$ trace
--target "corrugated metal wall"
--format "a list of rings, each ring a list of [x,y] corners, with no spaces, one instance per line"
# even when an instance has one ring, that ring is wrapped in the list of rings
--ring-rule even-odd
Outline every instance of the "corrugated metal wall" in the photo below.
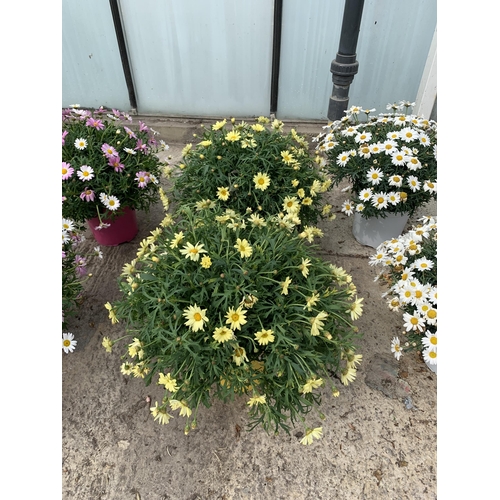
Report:
[[[160,3],[156,0],[121,0],[120,5],[137,94],[138,107],[142,113],[154,113],[180,115],[235,115],[240,116],[269,113],[269,106],[272,42],[273,2],[268,0],[256,0],[245,2],[230,0],[189,0],[183,1],[167,0]]]
[[[111,13],[109,3],[102,0],[87,0],[83,3],[72,0],[62,0],[62,95],[63,107],[73,104],[80,104],[86,107],[97,107],[101,105],[126,110],[130,109],[129,97],[123,71]]]
[[[274,0],[185,0],[181,2],[173,0],[119,0],[119,4],[139,113],[190,116],[255,116],[269,114],[270,108],[273,19]],[[436,0],[365,0],[357,51],[359,70],[350,88],[350,103],[383,111],[387,103],[404,99],[415,100],[436,25]],[[332,88],[330,65],[338,49],[345,0],[283,0],[283,16],[277,117],[285,119],[325,120]],[[131,109],[108,1],[88,0],[83,9],[78,1],[63,0],[63,107],[76,102],[84,106],[103,106]]]

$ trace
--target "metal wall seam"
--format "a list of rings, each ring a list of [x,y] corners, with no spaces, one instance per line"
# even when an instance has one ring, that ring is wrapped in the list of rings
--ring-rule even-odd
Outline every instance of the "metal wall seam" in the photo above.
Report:
[[[137,112],[137,102],[135,89],[128,55],[127,51],[125,38],[118,4],[118,0],[109,0],[112,15],[114,24],[117,41],[121,58],[122,66],[128,91],[130,103],[133,112]]]

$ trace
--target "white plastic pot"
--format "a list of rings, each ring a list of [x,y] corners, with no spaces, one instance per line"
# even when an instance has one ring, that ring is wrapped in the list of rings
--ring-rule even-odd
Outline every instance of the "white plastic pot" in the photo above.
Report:
[[[358,242],[376,249],[384,241],[399,237],[401,235],[409,217],[408,214],[389,214],[384,218],[363,218],[360,213],[355,212],[353,216],[354,218],[352,231],[355,238]]]

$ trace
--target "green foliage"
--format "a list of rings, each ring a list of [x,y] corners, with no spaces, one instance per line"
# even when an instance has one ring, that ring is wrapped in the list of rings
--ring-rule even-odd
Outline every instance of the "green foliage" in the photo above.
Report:
[[[338,393],[331,375],[343,371],[353,359],[357,329],[352,322],[353,305],[359,304],[354,284],[347,273],[314,255],[315,246],[308,243],[311,233],[300,233],[283,222],[283,216],[266,216],[257,222],[249,213],[241,214],[222,208],[223,203],[214,203],[212,207],[199,210],[192,204],[182,204],[175,216],[176,223],[169,217],[142,243],[135,259],[125,266],[119,281],[122,298],[109,306],[111,318],[124,324],[132,341],[123,357],[122,372],[159,384],[166,374],[175,381],[173,386],[166,385],[164,400],[152,413],[169,421],[168,406],[181,409],[188,418],[187,429],[196,424],[196,416],[200,403],[209,407],[214,397],[228,402],[238,395],[249,398],[250,428],[260,424],[267,430],[290,429],[289,422],[295,422],[321,403],[320,393],[313,390],[328,382],[334,393]],[[189,315],[189,309],[198,311],[199,316]],[[190,317],[199,323],[188,323]]]
[[[268,118],[260,117],[254,125],[243,122],[236,124],[227,124],[226,120],[218,122],[210,128],[204,127],[202,136],[197,144],[189,144],[184,148],[182,164],[177,165],[179,172],[175,179],[172,193],[173,201],[179,203],[195,203],[204,200],[221,200],[223,205],[240,213],[245,213],[248,209],[266,214],[273,214],[286,210],[284,203],[293,199],[297,208],[296,213],[304,224],[314,224],[321,218],[328,215],[330,207],[323,204],[322,194],[330,188],[331,183],[315,162],[309,151],[307,141],[292,129],[288,134],[282,131],[283,123],[276,119],[270,126]],[[269,177],[270,185],[259,190],[256,178],[260,173]],[[219,187],[228,191],[228,198],[219,194]]]
[[[139,121],[139,127],[131,125],[132,119],[126,114],[116,110],[111,111],[101,108],[95,111],[75,109],[67,109],[63,111],[62,129],[63,133],[62,155],[63,169],[62,192],[63,198],[62,215],[79,223],[105,214],[106,219],[120,214],[120,208],[129,207],[138,210],[148,210],[151,205],[158,201],[158,186],[162,165],[156,153],[166,147],[162,141],[158,142],[154,137],[155,133]],[[93,171],[88,180],[79,178],[78,171],[84,166],[90,167]],[[119,204],[111,208],[101,199],[103,195],[116,197]],[[75,170],[68,178],[64,179],[64,169]],[[143,176],[146,185],[140,187],[137,176]],[[105,144],[116,154],[105,153]],[[81,147],[75,146],[75,141],[80,141]],[[87,191],[88,197],[84,196]]]

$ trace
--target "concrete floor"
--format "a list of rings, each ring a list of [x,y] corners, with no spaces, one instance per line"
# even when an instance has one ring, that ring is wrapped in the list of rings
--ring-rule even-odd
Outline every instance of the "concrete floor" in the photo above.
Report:
[[[145,387],[143,381],[121,375],[119,352],[106,353],[101,344],[103,336],[118,337],[122,325],[112,325],[103,304],[119,297],[117,278],[124,264],[134,259],[140,241],[156,227],[164,215],[159,204],[148,213],[138,213],[140,232],[132,242],[105,248],[103,265],[93,268],[94,277],[86,285],[84,302],[77,317],[71,320],[70,329],[79,343],[72,354],[63,354],[62,367],[62,492],[64,500],[268,500],[331,500],[375,499],[406,500],[429,500],[437,498],[436,459],[437,417],[437,375],[431,372],[416,354],[403,356],[398,364],[390,352],[390,340],[402,330],[402,315],[390,311],[381,295],[385,289],[373,280],[378,271],[368,265],[368,258],[375,250],[357,243],[351,233],[352,221],[338,211],[336,220],[320,223],[325,235],[319,242],[320,256],[348,270],[364,302],[364,313],[356,323],[363,335],[358,351],[364,355],[356,381],[343,389],[338,399],[324,393],[322,409],[327,418],[316,425],[323,425],[323,438],[306,447],[299,443],[303,431],[299,427],[290,435],[267,435],[262,429],[246,432],[246,406],[243,400],[227,405],[217,402],[209,409],[201,409],[198,420],[198,428],[185,437],[182,418],[173,418],[168,425],[160,426],[150,415],[148,397],[154,401],[163,395],[158,386]],[[334,206],[340,207],[346,196],[337,189],[327,195]],[[178,161],[185,139],[177,144],[171,143],[172,164]],[[434,204],[420,211],[418,215],[437,215]],[[89,232],[87,243],[91,249],[95,244]]]

